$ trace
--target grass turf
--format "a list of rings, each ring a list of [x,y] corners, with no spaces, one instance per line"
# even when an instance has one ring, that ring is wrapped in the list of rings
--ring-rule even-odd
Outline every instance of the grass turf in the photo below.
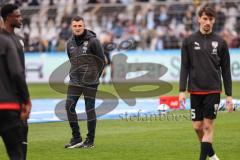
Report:
[[[31,98],[66,98],[66,95],[55,91],[47,84],[29,84],[29,87]],[[105,91],[110,93],[118,97],[116,90],[113,85],[100,85],[99,88],[100,91]],[[233,82],[233,98],[237,98],[240,99],[240,82],[238,81],[239,82],[235,81],[237,82]],[[179,89],[178,83],[172,83],[172,90],[169,92],[164,95],[178,95],[178,87]],[[153,86],[150,86],[146,85],[144,86],[137,87],[134,89],[138,90],[137,89],[141,91],[154,89]],[[121,91],[123,91],[126,97],[127,97],[128,92],[124,92],[124,90],[128,89],[125,85],[121,85],[123,86],[119,87]],[[226,95],[222,94],[222,98],[223,97]],[[106,96],[105,98],[110,98]]]
[[[189,160],[198,159],[199,148],[199,144],[196,137],[189,120],[174,121],[165,119],[165,120],[148,121],[104,120],[98,121],[97,128],[96,148],[89,150],[76,149],[70,150],[63,148],[64,144],[68,142],[71,136],[70,129],[67,122],[50,123],[34,124],[30,124],[28,159],[33,160],[73,160],[77,159],[98,160],[112,159],[117,160],[123,160],[132,159],[145,160],[149,159],[154,160],[174,160],[181,159]],[[221,160],[234,160],[239,159],[240,155],[238,151],[240,147],[240,127],[239,123],[240,112],[230,113],[223,112],[218,115],[216,123],[215,141],[214,146]],[[66,98],[65,94],[58,93],[54,91],[46,84],[30,84],[29,87],[30,93],[32,98]],[[233,98],[240,98],[240,87],[239,82],[233,82]],[[117,93],[112,85],[100,85],[98,90],[107,91],[117,96]],[[0,140],[0,160],[5,160],[7,157],[3,143]],[[173,90],[165,95],[178,95],[178,83],[173,83]],[[84,136],[86,133],[86,122],[80,122]],[[187,111],[173,112],[177,115],[190,115]],[[139,90],[148,90],[153,87],[144,86],[139,88]],[[126,89],[123,85],[122,90]]]
[[[192,129],[191,122],[185,118],[178,121],[164,118],[160,120],[138,120],[136,119],[132,121],[124,119],[125,120],[104,120],[98,121],[96,136],[96,147],[93,149],[64,149],[63,147],[65,143],[69,141],[71,135],[69,126],[67,122],[30,124],[29,141],[28,159],[33,160],[75,160],[79,159],[88,160],[126,160],[130,159],[145,160],[191,160],[198,159],[199,147],[199,143],[194,131]],[[229,113],[223,112],[219,112],[215,127],[214,147],[221,160],[237,160],[240,156],[239,147],[240,149],[240,127],[239,122],[240,112]],[[7,159],[4,147],[0,140],[0,159],[3,160]],[[80,122],[81,128],[84,138],[86,133],[86,122]],[[187,116],[190,114],[186,111],[176,111],[172,114],[179,115],[183,115]]]

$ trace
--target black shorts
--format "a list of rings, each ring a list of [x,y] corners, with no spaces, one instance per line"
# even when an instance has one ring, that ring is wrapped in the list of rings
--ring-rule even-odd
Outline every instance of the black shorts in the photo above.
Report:
[[[191,107],[191,116],[193,121],[201,121],[205,118],[210,119],[215,119],[217,115],[217,111],[219,106],[220,100],[220,93],[213,93],[215,94],[200,95],[192,94],[190,95]]]

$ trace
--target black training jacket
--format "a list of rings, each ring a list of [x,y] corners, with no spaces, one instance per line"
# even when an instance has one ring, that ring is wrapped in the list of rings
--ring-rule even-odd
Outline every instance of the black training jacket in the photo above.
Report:
[[[8,102],[27,103],[29,99],[29,95],[25,78],[24,70],[21,64],[19,56],[16,49],[15,45],[8,36],[4,35],[5,34],[0,33],[0,43],[1,41],[0,50],[0,104],[1,102],[5,103]]]
[[[23,38],[18,35],[14,33],[10,33],[5,30],[3,30],[3,33],[12,41],[14,45],[17,50],[18,55],[20,59],[20,62],[24,70],[24,75],[26,78],[25,73],[26,75],[25,64],[24,48],[24,43]],[[15,89],[18,95],[20,96],[20,92],[19,94],[17,89]]]
[[[230,58],[228,48],[226,43],[221,37],[214,33],[212,33],[205,35],[199,31],[189,36],[189,37],[184,40],[182,45],[181,52],[181,60],[180,83],[180,91],[185,91],[188,82],[188,92],[221,92],[222,90],[221,75],[224,83],[225,93],[228,97],[232,95],[232,83],[230,67]]]
[[[68,40],[67,45],[67,52],[71,65],[70,74],[69,72],[70,78],[70,84],[77,85],[84,85],[82,86],[91,85],[98,85],[99,83],[99,78],[101,74],[105,64],[105,59],[103,49],[99,41],[96,37],[95,33],[89,30],[85,29],[82,35],[78,37],[74,36],[73,36]]]
[[[14,33],[10,33],[5,30],[3,30],[3,33],[10,38],[10,40],[14,43],[18,53],[20,60],[21,64],[25,71],[25,64],[24,49],[24,44],[23,40],[24,42],[23,38],[18,35],[17,35]]]

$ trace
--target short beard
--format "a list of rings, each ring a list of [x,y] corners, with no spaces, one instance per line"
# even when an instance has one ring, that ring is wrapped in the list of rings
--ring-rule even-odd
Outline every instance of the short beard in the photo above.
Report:
[[[201,33],[204,34],[208,34],[212,32],[212,29],[205,30],[203,27],[202,29],[200,28]]]

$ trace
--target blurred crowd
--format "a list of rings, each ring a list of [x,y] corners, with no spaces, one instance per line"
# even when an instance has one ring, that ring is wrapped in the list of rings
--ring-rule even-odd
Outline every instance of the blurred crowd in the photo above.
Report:
[[[14,0],[11,2],[18,3],[21,7],[24,20],[22,29],[18,32],[24,37],[26,43],[25,48],[28,52],[57,52],[65,50],[65,43],[71,35],[70,25],[71,19],[74,15],[79,15],[84,17],[87,28],[92,30],[97,33],[103,43],[112,42],[118,44],[125,40],[131,40],[135,43],[131,49],[142,50],[152,50],[173,49],[180,48],[182,40],[193,32],[198,31],[197,16],[197,10],[203,5],[210,2],[197,0],[187,2],[183,0],[100,0]],[[240,2],[236,1],[225,1],[217,0],[215,1],[210,1],[217,13],[216,22],[214,29],[217,33],[223,36],[230,48],[240,48]]]

